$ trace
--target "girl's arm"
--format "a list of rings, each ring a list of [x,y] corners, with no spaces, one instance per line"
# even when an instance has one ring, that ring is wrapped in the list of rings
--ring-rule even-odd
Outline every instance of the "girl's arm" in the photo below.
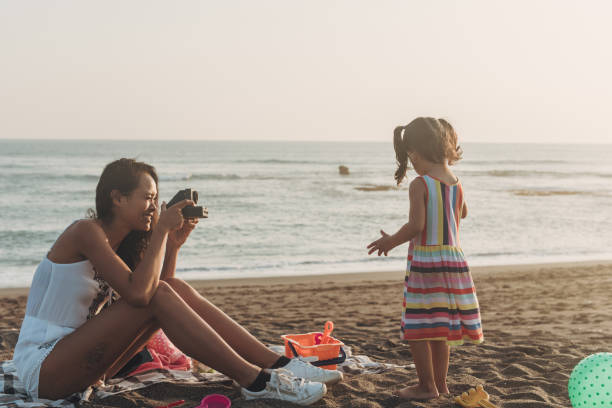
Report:
[[[461,217],[462,219],[467,217],[468,213],[468,208],[466,202],[464,201],[463,203]]]
[[[393,248],[409,241],[422,232],[425,226],[426,214],[426,189],[422,180],[416,178],[411,183],[409,189],[410,207],[409,218],[409,222],[403,225],[395,234],[391,235],[391,243],[393,244]]]
[[[409,241],[422,232],[425,226],[426,212],[426,191],[424,183],[417,178],[412,181],[409,188],[410,207],[409,218],[409,222],[404,225],[393,235],[389,235],[381,230],[382,237],[376,241],[372,242],[367,248],[370,248],[369,255],[377,250],[379,256],[383,253],[387,255],[388,251],[404,243]]]

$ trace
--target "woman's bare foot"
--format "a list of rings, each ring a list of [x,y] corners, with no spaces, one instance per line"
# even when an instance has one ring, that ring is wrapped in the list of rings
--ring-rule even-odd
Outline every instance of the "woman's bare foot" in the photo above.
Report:
[[[415,385],[417,386],[406,387],[402,389],[397,392],[397,396],[402,399],[413,400],[425,400],[437,398],[439,397],[439,392],[435,389],[432,390],[427,388],[420,385]]]

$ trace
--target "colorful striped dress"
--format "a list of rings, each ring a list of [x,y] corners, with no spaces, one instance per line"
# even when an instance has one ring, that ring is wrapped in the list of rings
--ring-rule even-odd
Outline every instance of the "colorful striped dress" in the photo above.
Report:
[[[427,193],[426,222],[423,232],[410,241],[405,282],[403,308],[401,325],[402,339],[411,341],[424,340],[444,340],[450,345],[460,345],[466,340],[478,343],[483,341],[480,313],[475,289],[468,265],[460,248],[458,231],[463,203],[463,190],[459,182],[453,185],[446,184],[428,175],[418,177],[425,185]]]

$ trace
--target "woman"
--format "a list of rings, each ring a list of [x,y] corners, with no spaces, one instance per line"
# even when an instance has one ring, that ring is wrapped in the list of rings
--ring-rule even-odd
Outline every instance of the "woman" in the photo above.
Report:
[[[13,357],[20,377],[33,398],[60,399],[82,390],[102,379],[111,377],[144,346],[160,327],[176,346],[186,354],[227,375],[238,383],[245,398],[277,398],[307,406],[323,397],[326,391],[325,383],[329,384],[342,380],[341,372],[319,369],[299,359],[289,359],[274,353],[223,312],[204,298],[186,282],[174,276],[178,251],[198,223],[197,219],[183,219],[181,208],[195,203],[185,200],[167,209],[164,202],[158,215],[158,178],[153,166],[130,159],[121,159],[106,165],[96,188],[96,213],[89,219],[75,221],[61,234],[35,272],[29,294],[25,316]],[[113,291],[120,295],[120,299],[112,303]]]

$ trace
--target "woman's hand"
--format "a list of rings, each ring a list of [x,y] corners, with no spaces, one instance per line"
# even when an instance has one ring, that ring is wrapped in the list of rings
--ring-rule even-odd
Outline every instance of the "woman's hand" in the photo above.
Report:
[[[380,232],[382,237],[375,241],[374,241],[367,246],[369,250],[368,255],[369,255],[378,250],[378,256],[380,256],[383,252],[386,257],[388,252],[388,251],[394,248],[395,246],[392,241],[392,237],[386,233],[382,229]]]
[[[182,226],[178,229],[171,231],[168,235],[168,243],[167,245],[173,247],[171,248],[179,249],[186,241],[191,232],[195,228],[199,221],[197,218],[189,218],[184,221]]]
[[[184,200],[179,202],[167,209],[165,201],[161,206],[161,210],[158,222],[158,226],[165,232],[169,232],[177,230],[182,228],[184,223],[184,218],[182,212],[183,208],[189,205],[196,205],[192,200]]]

